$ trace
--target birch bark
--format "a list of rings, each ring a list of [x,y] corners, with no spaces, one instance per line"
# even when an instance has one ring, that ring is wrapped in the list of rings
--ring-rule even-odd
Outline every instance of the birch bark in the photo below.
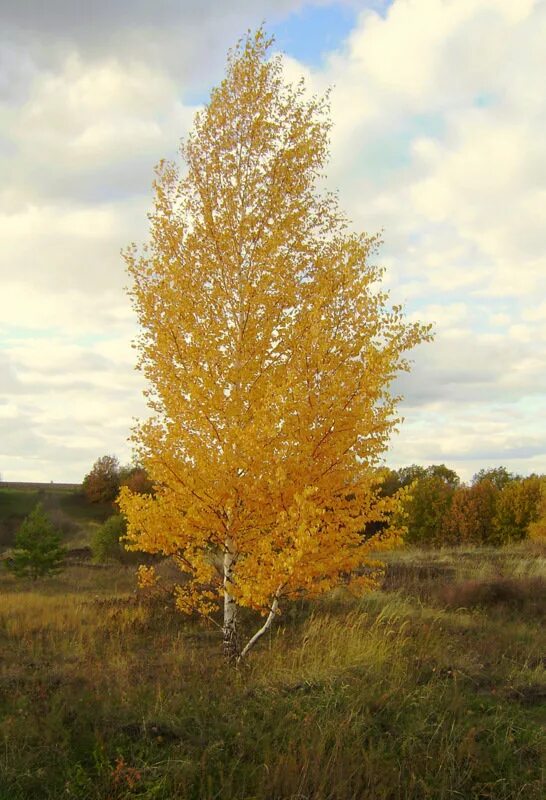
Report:
[[[237,623],[237,605],[230,588],[232,584],[233,568],[235,558],[232,541],[228,538],[225,543],[225,547],[223,567],[224,607],[223,632],[223,652],[228,661],[234,662],[238,659],[239,653],[239,649]]]

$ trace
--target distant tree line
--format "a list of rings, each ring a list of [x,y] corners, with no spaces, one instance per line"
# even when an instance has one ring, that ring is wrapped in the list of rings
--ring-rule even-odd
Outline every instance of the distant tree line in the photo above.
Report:
[[[383,485],[383,493],[390,495],[399,493],[400,505],[395,522],[406,526],[405,543],[431,547],[478,544],[498,546],[531,538],[546,538],[546,476],[534,474],[526,478],[510,473],[504,466],[477,472],[469,484],[463,484],[455,472],[442,464],[425,467],[415,465],[389,471]]]
[[[416,465],[384,471],[382,489],[383,495],[399,497],[399,506],[391,522],[406,529],[404,543],[421,547],[476,545],[500,546],[529,539],[546,541],[546,475],[517,476],[502,467],[479,470],[468,484],[462,483],[456,472],[442,464],[424,467]],[[91,544],[94,560],[101,562],[115,561],[126,564],[136,563],[145,556],[141,553],[130,553],[125,548],[126,520],[119,512],[116,500],[122,486],[127,486],[134,492],[153,495],[154,489],[144,468],[138,465],[122,466],[116,456],[106,455],[98,458],[82,482],[82,491],[90,503],[111,504],[113,513],[94,533]],[[4,563],[9,570],[19,577],[39,578],[57,574],[63,568],[66,555],[59,533],[48,517],[42,505],[38,505],[23,522],[16,536],[12,553]],[[363,535],[376,533],[378,528],[389,523],[376,523],[363,531]]]
[[[385,472],[382,493],[388,496],[398,494],[400,508],[391,522],[406,528],[405,543],[412,545],[431,547],[480,544],[498,546],[531,538],[546,538],[546,476],[534,474],[526,478],[512,473],[504,466],[479,470],[468,484],[463,483],[455,471],[443,464],[426,466],[413,465]],[[116,456],[105,455],[97,460],[83,482],[83,491],[90,502],[114,502],[122,486],[127,485],[134,493],[153,493],[153,488],[145,470],[141,465],[121,466]],[[124,550],[119,546],[119,537],[125,533],[124,520],[120,518],[111,521],[97,535],[96,552],[99,558],[108,551],[110,557],[121,561]],[[370,524],[365,533],[374,533],[386,523]]]
[[[463,483],[455,471],[443,464],[426,466],[413,465],[394,470],[387,470],[382,487],[383,494],[389,496],[397,494],[399,498],[399,509],[392,522],[406,528],[405,543],[412,545],[431,547],[480,544],[498,546],[531,538],[546,538],[546,476],[534,474],[526,478],[512,473],[504,466],[479,470],[468,484]],[[145,469],[139,465],[122,466],[116,456],[106,455],[97,459],[89,473],[85,477],[81,488],[90,502],[111,502],[116,509],[115,501],[122,486],[128,486],[134,493],[153,494],[153,488]],[[125,521],[117,514],[97,533],[93,550],[98,559],[111,558],[123,561],[125,550],[119,545],[119,538],[125,534]],[[366,532],[373,533],[384,523],[370,524]]]

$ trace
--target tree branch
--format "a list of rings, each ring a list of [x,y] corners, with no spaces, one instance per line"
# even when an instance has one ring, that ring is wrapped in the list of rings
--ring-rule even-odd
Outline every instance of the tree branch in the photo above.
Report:
[[[241,661],[255,644],[267,631],[270,627],[277,612],[279,603],[279,595],[281,587],[280,586],[275,594],[271,608],[264,624],[250,639],[237,658],[237,664]]]

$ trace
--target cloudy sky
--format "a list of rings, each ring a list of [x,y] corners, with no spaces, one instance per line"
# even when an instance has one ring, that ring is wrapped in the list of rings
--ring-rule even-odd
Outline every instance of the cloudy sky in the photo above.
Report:
[[[4,480],[79,481],[100,454],[115,453],[125,462],[131,457],[127,438],[133,418],[146,415],[131,340],[137,329],[123,286],[127,283],[119,248],[145,238],[154,163],[173,155],[212,86],[222,78],[226,50],[247,30],[265,20],[285,58],[289,77],[304,75],[315,91],[334,85],[332,108],[334,123],[329,179],[358,230],[384,230],[383,260],[393,301],[403,301],[411,318],[435,322],[436,340],[415,352],[414,372],[400,380],[405,420],[387,459],[391,465],[446,463],[468,479],[481,467],[503,464],[520,473],[546,472],[546,4],[543,0],[321,0],[93,0],[0,0],[0,472]]]

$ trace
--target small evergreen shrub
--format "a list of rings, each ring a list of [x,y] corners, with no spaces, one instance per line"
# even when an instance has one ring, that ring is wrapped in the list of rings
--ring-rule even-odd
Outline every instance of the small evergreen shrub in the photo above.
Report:
[[[5,562],[8,569],[19,577],[30,577],[34,580],[43,577],[59,573],[63,568],[63,562],[67,551],[61,544],[61,536],[45,513],[42,505],[38,504],[23,522],[16,534],[14,549],[10,558]]]

